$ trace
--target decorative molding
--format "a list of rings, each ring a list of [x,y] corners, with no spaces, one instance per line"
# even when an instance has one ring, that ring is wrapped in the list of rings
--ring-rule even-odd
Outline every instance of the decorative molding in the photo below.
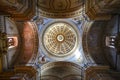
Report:
[[[31,0],[28,0],[19,2],[18,0],[14,2],[16,3],[14,4],[10,3],[10,2],[6,0],[2,1],[4,0],[0,1],[0,4],[4,4],[5,5],[0,5],[0,11],[4,13],[0,13],[4,15],[6,15],[4,14],[8,15],[18,21],[28,20],[32,19],[35,14],[35,1]]]
[[[96,0],[98,1],[94,0],[86,0],[85,8],[85,12],[91,20],[107,20],[111,19],[112,14],[119,14],[120,12],[120,8],[119,10],[120,6],[120,1],[118,0]]]
[[[65,80],[63,79],[67,80],[65,79],[73,80],[71,79],[79,80],[83,78],[82,75],[83,77],[83,72],[81,71],[83,71],[82,67],[77,64],[70,62],[58,61],[60,62],[52,62],[45,64],[41,67],[41,79],[45,79],[46,76],[48,80],[48,78],[51,80],[52,79],[56,80],[56,78],[59,80],[60,79]]]
[[[87,22],[84,22],[83,26],[83,30],[82,43],[84,53],[86,58],[89,64],[90,63],[94,63],[92,57],[91,59],[90,53],[88,49],[88,43],[87,36],[88,38],[88,33],[93,23],[93,21],[89,22],[85,21]]]
[[[17,64],[15,65],[23,65],[28,64],[29,65],[33,65],[36,60],[36,58],[38,54],[39,41],[37,30],[38,32],[36,24],[33,22],[24,22],[26,23],[22,23],[24,24],[23,27],[22,35],[23,39],[22,37],[23,41],[21,50],[20,54],[21,53],[18,57],[18,60],[16,62]]]
[[[20,75],[20,73],[29,75],[29,77],[31,77],[36,76],[37,70],[36,72],[36,68],[35,70],[32,66],[15,66],[14,70],[16,74],[19,73]]]
[[[46,64],[45,64],[41,67],[41,71],[43,71],[50,68],[61,66],[70,67],[77,68],[81,70],[83,70],[81,69],[83,68],[78,65],[74,63],[70,62],[59,61],[57,62],[50,62]]]
[[[101,9],[101,5],[102,6],[102,8],[104,3],[100,3],[104,0],[101,1],[97,0],[99,1],[91,0],[86,0],[85,8],[85,12],[87,15],[91,20],[109,20],[111,17],[112,16]]]
[[[101,76],[99,75],[106,74],[107,74],[108,70],[109,72],[109,67],[107,66],[91,66],[85,70],[85,80],[96,79],[94,80],[99,80],[103,77],[105,76]]]
[[[0,80],[9,80],[10,78],[11,77],[12,77],[16,74],[13,72],[3,72],[1,73],[0,74]]]
[[[33,26],[32,29],[33,27],[34,35],[34,49],[33,53],[34,53],[28,63],[29,64],[30,63],[34,63],[36,60],[36,58],[38,54],[39,42],[38,29],[37,25],[33,22],[30,22],[31,26]]]
[[[7,39],[8,41],[7,37],[6,28],[6,24],[5,26],[6,21],[4,16],[0,16],[0,56],[2,56],[2,54],[7,54],[8,46],[8,44]]]
[[[82,9],[77,10],[72,12],[64,12],[64,15],[61,11],[61,13],[53,13],[40,10],[39,11],[40,15],[45,17],[54,18],[69,18],[79,16],[82,14]]]
[[[81,10],[83,3],[83,1],[81,0],[38,0],[38,7],[40,15],[43,16],[53,18],[68,18],[75,17],[80,15],[82,10]]]
[[[39,8],[44,11],[50,12],[54,12],[52,13],[57,12],[66,12],[64,11],[70,12],[80,9],[83,4],[83,1],[81,0],[59,0],[61,1],[57,0],[38,0],[38,8]]]
[[[15,78],[15,80],[21,79],[20,80],[22,79],[20,78],[24,78],[28,80],[36,80],[36,74],[37,76],[36,72],[37,73],[36,69],[35,69],[31,66],[15,66],[14,71],[9,71],[0,73],[0,80],[10,80]]]

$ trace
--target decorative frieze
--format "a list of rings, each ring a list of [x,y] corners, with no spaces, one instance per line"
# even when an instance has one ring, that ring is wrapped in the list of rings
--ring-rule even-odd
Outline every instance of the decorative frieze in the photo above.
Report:
[[[82,10],[81,9],[83,5],[83,1],[81,0],[38,0],[38,8],[41,16],[43,16],[53,18],[69,18],[73,17],[78,16],[80,15]]]

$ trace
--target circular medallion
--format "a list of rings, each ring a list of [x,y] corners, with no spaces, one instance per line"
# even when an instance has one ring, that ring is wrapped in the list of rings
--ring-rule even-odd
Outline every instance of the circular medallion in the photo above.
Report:
[[[77,42],[77,34],[75,30],[72,25],[71,25],[67,23],[61,22],[58,22],[54,23],[48,26],[48,27],[45,31],[43,35],[43,43],[45,48],[48,53],[54,56],[60,57],[67,56],[73,53],[73,52],[76,48]]]

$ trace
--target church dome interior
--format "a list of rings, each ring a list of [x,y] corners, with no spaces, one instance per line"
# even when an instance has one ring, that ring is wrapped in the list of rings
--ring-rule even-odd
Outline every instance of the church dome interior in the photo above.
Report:
[[[0,0],[0,80],[120,80],[120,23],[120,0]]]
[[[76,50],[76,49],[78,45],[78,33],[75,33],[78,31],[73,28],[77,26],[73,24],[71,24],[66,22],[61,20],[61,21],[59,20],[57,21],[50,22],[50,24],[47,24],[45,30],[43,30],[42,40],[41,41],[43,45],[43,48],[44,46],[46,52],[45,53],[50,57],[56,58],[56,60],[62,60],[68,57],[73,55]]]

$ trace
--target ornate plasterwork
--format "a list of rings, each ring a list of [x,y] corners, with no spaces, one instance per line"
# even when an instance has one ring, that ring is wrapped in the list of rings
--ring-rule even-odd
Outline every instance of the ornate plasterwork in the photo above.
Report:
[[[102,1],[98,0],[97,1],[93,0],[86,0],[85,8],[85,12],[91,20],[106,20],[110,19],[111,15],[109,14],[104,10],[103,11],[104,8],[102,7],[106,4],[102,3],[103,0]]]
[[[61,22],[56,22],[58,23],[54,23],[48,26],[48,27],[45,31],[43,35],[43,42],[44,46],[48,53],[54,56],[59,57],[67,56],[73,53],[74,49],[75,50],[77,46],[77,37],[78,37],[76,32],[72,26],[73,25],[71,25],[67,23]]]
[[[109,74],[108,72],[109,68],[108,66],[91,66],[85,70],[85,80],[96,79],[94,80],[99,80],[103,78],[104,77],[109,77],[111,76]],[[109,75],[109,76],[106,76],[108,75]]]
[[[78,16],[81,14],[81,8],[83,4],[83,1],[81,0],[38,0],[38,10],[39,8],[40,15],[47,17],[58,18],[66,18]]]
[[[79,16],[82,14],[82,9],[77,10],[72,12],[64,12],[64,14],[62,13],[56,13],[48,12],[40,10],[39,11],[41,16],[52,18],[69,18]]]
[[[1,0],[0,3],[0,11],[2,15],[8,15],[18,21],[29,20],[34,17],[32,16],[35,16],[35,1],[31,0]]]
[[[86,0],[85,9],[86,13],[91,20],[107,20],[111,19],[111,15],[114,14],[119,14],[120,9],[119,11],[120,5],[120,1],[118,0]]]
[[[53,80],[62,80],[60,79],[65,80],[72,80],[72,79],[76,80],[80,80],[82,76],[82,71],[83,71],[81,67],[78,65],[74,63],[68,62],[52,62],[48,63],[42,66],[41,69],[41,79],[46,80],[46,79]]]

